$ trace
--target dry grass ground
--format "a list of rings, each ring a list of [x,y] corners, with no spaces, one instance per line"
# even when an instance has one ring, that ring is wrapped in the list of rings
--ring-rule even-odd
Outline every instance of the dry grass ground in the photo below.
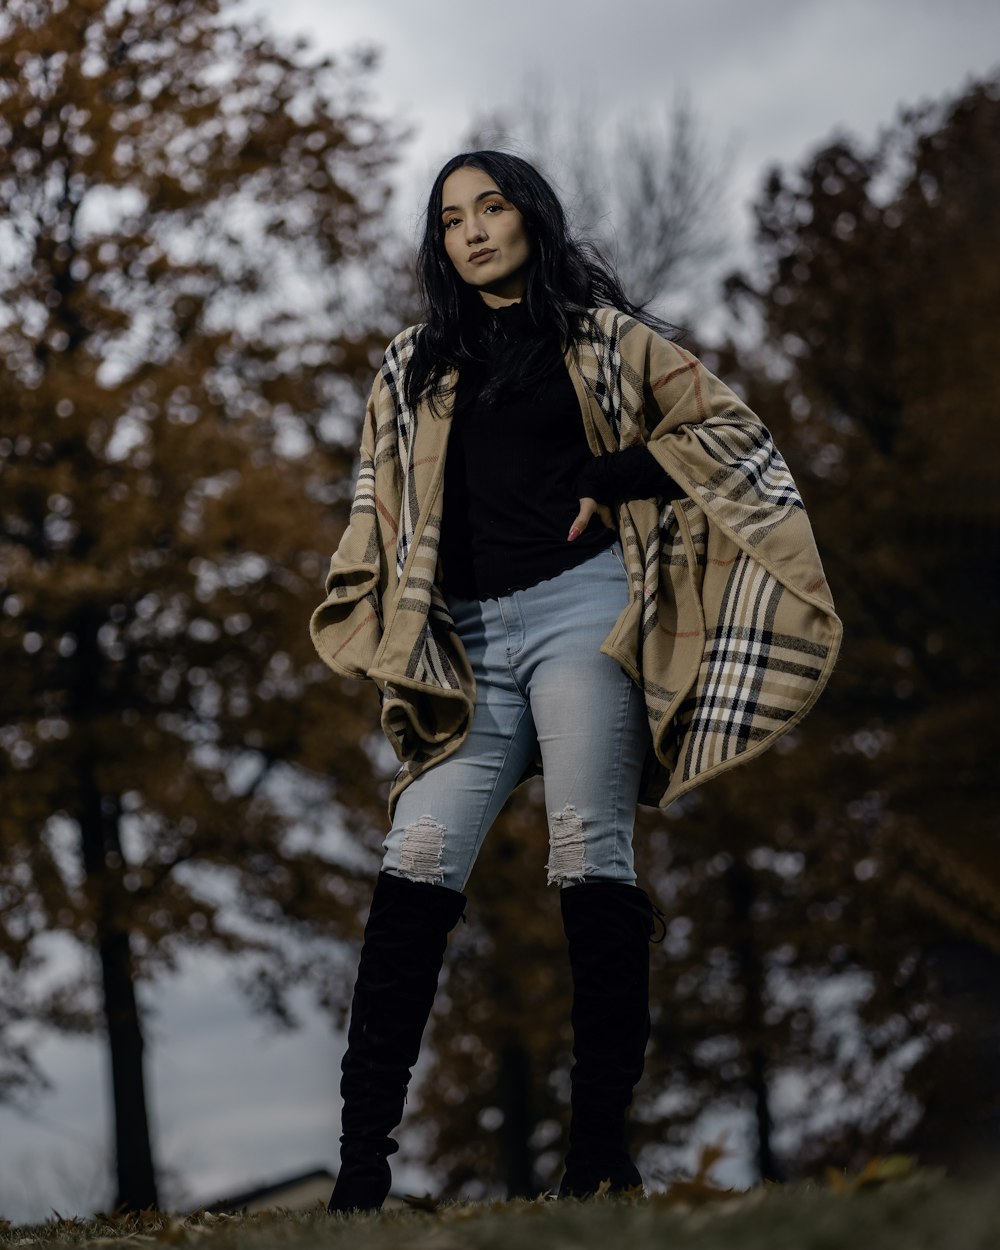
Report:
[[[965,1183],[914,1168],[908,1159],[875,1160],[859,1177],[848,1179],[830,1173],[825,1182],[808,1182],[794,1187],[766,1186],[742,1192],[720,1190],[698,1176],[647,1198],[595,1199],[580,1203],[540,1199],[534,1202],[419,1204],[410,1210],[332,1219],[319,1207],[305,1214],[278,1211],[252,1216],[198,1214],[185,1217],[156,1213],[88,1220],[58,1220],[34,1227],[0,1227],[0,1247],[145,1247],[165,1245],[213,1250],[395,1250],[601,1250],[827,1250],[996,1250],[1000,1243],[1000,1183]]]

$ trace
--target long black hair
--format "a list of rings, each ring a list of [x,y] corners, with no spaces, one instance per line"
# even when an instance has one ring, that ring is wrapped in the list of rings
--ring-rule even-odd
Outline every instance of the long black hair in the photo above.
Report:
[[[405,401],[414,409],[425,392],[436,398],[442,378],[450,368],[470,367],[482,376],[485,367],[488,376],[480,397],[488,402],[512,386],[529,387],[551,368],[553,341],[565,346],[577,338],[590,308],[604,305],[620,309],[673,340],[680,332],[629,301],[613,268],[592,243],[571,236],[564,211],[554,189],[534,166],[516,155],[483,149],[454,156],[439,170],[429,194],[423,236],[417,255],[417,276],[426,316],[406,371]],[[531,246],[523,303],[537,333],[519,337],[513,350],[497,350],[497,339],[504,339],[503,318],[494,317],[476,289],[461,279],[445,249],[441,212],[443,184],[450,174],[463,167],[477,168],[493,179],[498,190],[520,211]]]

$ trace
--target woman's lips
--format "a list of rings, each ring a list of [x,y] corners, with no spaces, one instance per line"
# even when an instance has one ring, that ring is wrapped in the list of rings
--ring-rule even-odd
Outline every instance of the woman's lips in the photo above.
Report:
[[[486,249],[470,255],[469,259],[470,263],[478,264],[489,260],[495,253],[496,249]]]

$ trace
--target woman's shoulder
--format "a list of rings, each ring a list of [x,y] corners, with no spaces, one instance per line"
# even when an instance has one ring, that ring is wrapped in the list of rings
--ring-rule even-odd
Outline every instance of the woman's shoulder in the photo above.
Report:
[[[390,341],[385,350],[384,356],[388,358],[401,353],[412,351],[424,327],[424,323],[416,323],[399,331]]]
[[[588,319],[584,326],[584,336],[590,338],[595,350],[609,344],[614,350],[645,351],[651,339],[661,338],[654,329],[630,313],[618,308],[609,306],[598,306],[588,310]]]
[[[621,309],[611,306],[597,306],[588,310],[590,320],[594,327],[601,333],[619,335],[628,331],[635,330],[647,335],[654,333],[652,329],[633,315]]]
[[[588,310],[592,333],[598,338],[612,341],[617,349],[627,348],[631,351],[642,351],[667,349],[688,359],[692,357],[679,344],[678,340],[684,332],[664,321],[651,325],[629,312],[611,306],[600,306]]]
[[[376,392],[386,384],[393,395],[397,394],[403,386],[407,367],[411,359],[423,325],[419,323],[405,328],[395,335],[386,346],[381,363],[376,373],[374,385]]]
[[[615,321],[622,318],[626,318],[627,314],[622,310],[614,306],[598,305],[588,309],[589,315],[595,320],[602,324]]]

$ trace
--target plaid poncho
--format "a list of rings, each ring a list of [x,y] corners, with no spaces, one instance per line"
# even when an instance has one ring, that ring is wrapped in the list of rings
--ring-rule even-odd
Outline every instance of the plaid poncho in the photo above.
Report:
[[[676,501],[634,500],[618,506],[618,522],[631,583],[631,600],[602,646],[643,689],[651,734],[639,801],[661,807],[710,777],[763,751],[800,720],[820,693],[834,665],[841,633],[810,526],[791,475],[762,422],[692,355],[621,312],[600,308],[565,356],[594,454],[644,443],[687,496]],[[390,791],[390,816],[401,791],[416,776],[457,749],[468,731],[475,700],[475,681],[438,584],[438,551],[450,413],[435,417],[423,403],[415,413],[405,403],[403,380],[419,327],[410,327],[390,343],[368,401],[351,521],[331,561],[326,599],[313,614],[310,632],[321,657],[338,673],[375,681],[382,693],[382,727],[401,764]]]

